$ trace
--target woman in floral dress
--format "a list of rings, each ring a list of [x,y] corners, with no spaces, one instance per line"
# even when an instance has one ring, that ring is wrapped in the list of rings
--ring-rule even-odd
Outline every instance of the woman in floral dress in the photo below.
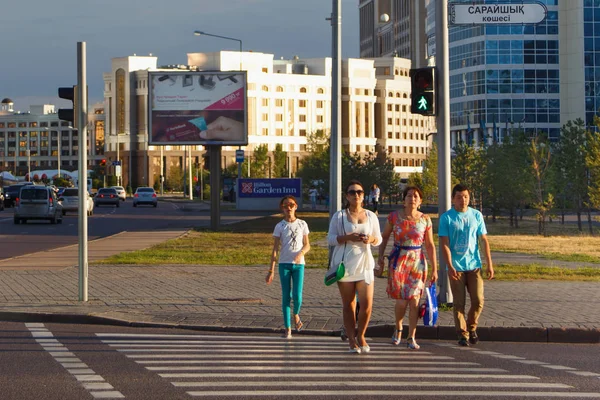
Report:
[[[419,349],[420,347],[416,342],[415,337],[418,315],[419,301],[427,280],[428,266],[422,247],[423,243],[432,267],[430,281],[434,283],[437,279],[437,264],[431,219],[419,211],[423,196],[421,190],[413,185],[404,189],[404,210],[395,211],[389,214],[383,233],[379,253],[377,274],[381,277],[384,267],[384,255],[386,246],[390,236],[393,232],[394,240],[394,246],[389,257],[389,268],[387,292],[390,298],[396,299],[395,310],[395,330],[392,339],[392,344],[399,345],[402,337],[402,322],[408,305],[409,308],[409,331],[407,337],[407,347],[411,349]]]

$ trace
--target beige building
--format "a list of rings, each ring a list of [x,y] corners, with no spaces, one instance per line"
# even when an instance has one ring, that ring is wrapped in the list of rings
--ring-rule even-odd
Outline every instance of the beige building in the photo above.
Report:
[[[72,127],[69,122],[59,120],[54,105],[32,105],[29,112],[18,112],[13,109],[13,102],[6,97],[0,105],[0,171],[5,170],[16,176],[26,176],[28,169],[58,169],[58,164],[60,159],[60,169],[70,171],[78,169],[79,137],[77,130]],[[103,157],[104,147],[104,108],[100,105],[95,107],[89,107],[94,110],[89,114],[88,141],[88,155],[89,169],[98,164]]]
[[[106,125],[106,150],[107,164],[120,159],[122,167],[122,183],[134,187],[138,185],[154,185],[162,174],[167,175],[170,168],[182,168],[186,155],[184,146],[153,146],[148,144],[147,120],[148,100],[148,71],[167,70],[188,70],[247,71],[248,144],[245,148],[247,154],[260,145],[266,145],[271,152],[279,143],[287,153],[291,176],[299,169],[301,158],[306,155],[307,135],[318,130],[329,132],[331,124],[331,58],[275,60],[273,54],[222,51],[213,53],[188,53],[188,65],[159,67],[156,56],[132,56],[112,59],[112,72],[104,74]],[[343,62],[342,146],[345,151],[364,153],[386,150],[393,159],[398,173],[407,176],[410,172],[421,171],[421,165],[430,142],[428,135],[434,130],[432,118],[410,115],[410,80],[408,76],[411,61],[397,58],[349,59]],[[235,147],[225,146],[222,150],[221,167],[235,164]],[[203,146],[189,146],[193,162],[200,163],[204,152]],[[109,175],[117,171],[112,167],[108,167]]]

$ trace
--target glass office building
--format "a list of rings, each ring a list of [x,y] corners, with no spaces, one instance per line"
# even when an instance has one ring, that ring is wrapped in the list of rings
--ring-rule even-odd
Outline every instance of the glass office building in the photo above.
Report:
[[[531,135],[544,135],[555,141],[560,137],[560,127],[569,120],[581,118],[590,126],[600,105],[600,0],[540,0],[547,8],[547,18],[539,24],[519,25],[449,25],[449,44],[451,137],[452,147],[461,140],[478,144],[495,140],[500,141],[514,129],[523,129]],[[435,0],[426,0],[427,16],[426,27],[430,54],[435,53]],[[481,3],[506,3],[523,4],[522,0],[486,0]]]

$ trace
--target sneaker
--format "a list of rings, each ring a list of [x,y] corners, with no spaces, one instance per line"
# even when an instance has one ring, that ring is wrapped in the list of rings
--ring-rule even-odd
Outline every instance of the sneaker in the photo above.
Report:
[[[469,334],[469,343],[473,345],[476,345],[479,341],[478,335],[477,335],[476,331],[470,331]]]
[[[470,346],[468,340],[465,338],[461,338],[460,340],[459,338],[458,345],[461,346],[468,347]]]

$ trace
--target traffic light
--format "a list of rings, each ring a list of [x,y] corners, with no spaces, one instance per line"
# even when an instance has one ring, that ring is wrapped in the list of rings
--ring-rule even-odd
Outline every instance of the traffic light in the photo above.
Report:
[[[106,159],[102,159],[100,162],[100,166],[105,167],[106,165]]]
[[[62,108],[58,110],[58,115],[59,119],[71,122],[73,127],[77,128],[77,112],[78,114],[77,105],[77,86],[70,87],[58,87],[58,96],[63,99],[70,100],[73,104],[73,108],[65,109]]]
[[[411,113],[429,116],[433,116],[437,115],[436,108],[436,81],[435,79],[436,71],[435,67],[424,67],[426,68],[411,69],[410,73],[411,81]]]

